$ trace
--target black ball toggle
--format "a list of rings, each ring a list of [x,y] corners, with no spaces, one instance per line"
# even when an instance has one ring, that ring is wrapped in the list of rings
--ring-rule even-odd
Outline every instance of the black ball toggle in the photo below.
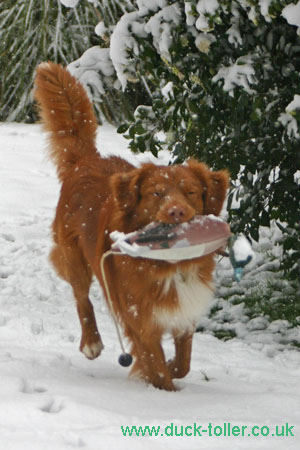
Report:
[[[133,359],[131,355],[128,353],[124,353],[120,355],[118,360],[119,364],[123,367],[127,367],[131,365]]]

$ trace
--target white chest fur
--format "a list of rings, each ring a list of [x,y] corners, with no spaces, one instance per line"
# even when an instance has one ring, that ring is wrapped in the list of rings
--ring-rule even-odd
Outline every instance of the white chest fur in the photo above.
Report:
[[[172,332],[183,333],[187,331],[193,331],[199,322],[202,315],[207,312],[213,298],[213,286],[208,286],[201,281],[196,272],[187,272],[185,275],[178,271],[176,274],[165,280],[164,290],[164,294],[167,294],[171,288],[175,287],[175,291],[177,295],[177,305],[175,308],[161,307],[157,308],[154,312],[156,322],[167,332]]]

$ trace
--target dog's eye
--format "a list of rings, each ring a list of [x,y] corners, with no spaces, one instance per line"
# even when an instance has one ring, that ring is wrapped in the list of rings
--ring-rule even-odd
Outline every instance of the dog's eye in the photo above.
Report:
[[[191,191],[187,193],[189,194],[187,195],[192,195],[190,196],[195,195],[196,195],[196,192],[195,191]]]
[[[161,192],[157,191],[155,191],[154,193],[153,191],[153,196],[156,197],[162,197],[163,194]]]

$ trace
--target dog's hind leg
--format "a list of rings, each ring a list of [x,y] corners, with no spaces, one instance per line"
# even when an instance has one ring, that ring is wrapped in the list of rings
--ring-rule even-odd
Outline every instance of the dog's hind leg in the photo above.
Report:
[[[99,356],[103,348],[101,337],[98,331],[95,317],[93,307],[88,295],[92,279],[92,271],[77,244],[75,242],[71,244],[60,246],[55,244],[50,256],[50,260],[56,269],[59,276],[67,281],[72,287],[77,306],[77,309],[82,331],[82,336],[80,345],[80,349],[88,359],[93,359]]]

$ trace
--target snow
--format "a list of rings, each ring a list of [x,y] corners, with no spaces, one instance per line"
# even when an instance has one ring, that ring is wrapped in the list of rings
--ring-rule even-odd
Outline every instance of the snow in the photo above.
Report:
[[[166,0],[150,0],[152,1],[146,0],[136,0],[136,2],[140,15],[146,15],[150,12],[148,11],[154,12],[158,10],[159,8],[161,9],[168,5]]]
[[[101,37],[105,36],[105,33],[108,31],[106,25],[105,27],[105,23],[102,21],[100,22],[96,25],[95,30],[96,35],[100,36]]]
[[[297,138],[298,139],[300,135],[299,134],[298,126],[297,121],[294,116],[296,112],[296,111],[300,109],[300,95],[296,94],[295,94],[292,101],[288,104],[285,110],[286,111],[285,113],[281,113],[278,119],[278,120],[286,129],[288,136]]]
[[[220,68],[218,72],[212,79],[213,82],[217,82],[222,79],[224,80],[224,84],[223,89],[228,92],[230,96],[234,95],[233,91],[236,86],[242,86],[249,95],[256,93],[254,90],[250,88],[250,84],[255,83],[255,71],[252,64],[253,62],[253,57],[250,55],[246,55],[238,58],[234,63],[227,67],[223,66]]]
[[[150,3],[140,0],[137,4],[138,10],[123,15],[115,27],[111,36],[110,47],[110,56],[123,90],[125,90],[128,80],[135,81],[136,77],[133,59],[139,56],[139,44],[136,38],[143,39],[150,35],[153,37],[153,44],[161,56],[169,61],[171,60],[169,49],[172,42],[172,27],[179,24],[181,19],[181,13],[178,2],[168,6],[164,0],[161,1],[155,0]],[[149,13],[149,11],[154,12],[153,16],[146,23],[143,16]]]
[[[185,8],[186,22],[188,26],[192,26],[195,24],[196,20],[196,19],[193,13],[192,4],[189,2],[185,2],[184,7]]]
[[[271,18],[269,14],[269,8],[271,4],[272,0],[259,0],[259,4],[261,11],[261,13],[264,17],[267,22],[270,22],[271,20]]]
[[[300,2],[299,0],[297,4],[290,4],[283,8],[282,12],[282,16],[286,19],[289,24],[294,25],[298,27],[300,27]]]
[[[232,247],[232,251],[233,251],[235,258],[236,262],[241,262],[246,261],[248,257],[249,257],[253,258],[254,254],[254,252],[249,242],[245,236],[243,235],[239,235],[235,241]]]
[[[199,0],[196,7],[197,11],[199,14],[199,16],[196,22],[196,28],[199,30],[203,31],[207,31],[210,29],[208,21],[206,17],[206,13],[212,15],[216,12],[219,7],[219,3],[218,0]]]
[[[286,110],[287,112],[292,114],[295,110],[300,109],[300,95],[296,94],[295,93],[293,100],[286,108]]]
[[[166,85],[161,88],[161,92],[163,96],[166,100],[168,100],[173,97],[173,82],[169,81]]]
[[[234,17],[231,19],[232,25],[226,32],[226,33],[228,36],[228,41],[232,44],[237,47],[240,45],[242,45],[242,38],[240,33],[239,24],[239,19],[238,17]]]
[[[300,353],[294,350],[278,351],[274,343],[246,343],[250,332],[244,327],[244,340],[238,339],[223,342],[208,334],[196,333],[194,340],[191,371],[186,378],[175,383],[181,389],[175,393],[163,392],[127,378],[128,369],[120,367],[117,362],[120,350],[114,326],[96,281],[92,286],[91,294],[105,347],[99,359],[89,362],[78,350],[80,337],[79,324],[70,287],[56,276],[47,259],[51,243],[49,227],[53,218],[60,187],[53,167],[46,157],[45,140],[38,125],[0,124],[1,157],[0,174],[0,390],[0,448],[8,450],[66,450],[74,448],[124,450],[196,449],[201,448],[217,450],[261,449],[266,450],[298,449],[300,444],[300,416],[299,401]],[[268,426],[273,434],[276,425],[292,425],[294,436],[283,437],[267,436],[209,436],[207,432],[201,436],[123,436],[121,426],[159,426],[163,427],[201,425],[207,429],[210,424],[223,427],[225,422],[235,426]],[[132,156],[126,147],[127,143],[110,125],[99,128],[98,144],[104,154],[110,154],[116,150],[138,165],[141,161],[154,159],[149,155]],[[262,319],[253,320],[252,327],[263,336],[265,324]],[[165,339],[167,354],[171,356],[171,340]],[[286,325],[282,322],[272,324],[274,332]],[[167,161],[164,153],[161,160]]]
[[[145,28],[146,33],[151,34],[153,38],[153,44],[157,51],[161,56],[171,62],[171,57],[169,51],[169,49],[172,43],[172,28],[180,23],[181,19],[181,11],[177,2],[176,1],[173,5],[167,6],[162,9],[151,17],[146,24],[144,30]]]
[[[285,128],[286,126],[287,133],[289,137],[295,137],[297,140],[300,136],[298,130],[298,125],[296,120],[292,115],[291,113],[281,113],[278,118],[278,120]]]
[[[76,76],[87,89],[88,94],[95,99],[95,95],[89,91],[93,86],[100,94],[105,95],[105,88],[104,84],[114,76],[115,71],[109,56],[109,49],[105,48],[101,48],[97,46],[93,46],[84,52],[82,56],[68,65],[68,68],[72,75]]]
[[[72,8],[77,6],[77,5],[79,1],[80,0],[60,0],[60,1],[64,6]]]
[[[121,83],[123,91],[125,90],[128,78],[128,74],[126,73],[125,69],[128,64],[128,50],[132,50],[135,56],[138,54],[138,44],[133,36],[130,28],[131,24],[135,22],[137,28],[139,17],[138,12],[132,12],[123,15],[117,24],[111,37],[110,46],[110,57],[115,68],[118,78]],[[141,37],[145,37],[143,31],[143,25],[141,25],[140,33]]]

